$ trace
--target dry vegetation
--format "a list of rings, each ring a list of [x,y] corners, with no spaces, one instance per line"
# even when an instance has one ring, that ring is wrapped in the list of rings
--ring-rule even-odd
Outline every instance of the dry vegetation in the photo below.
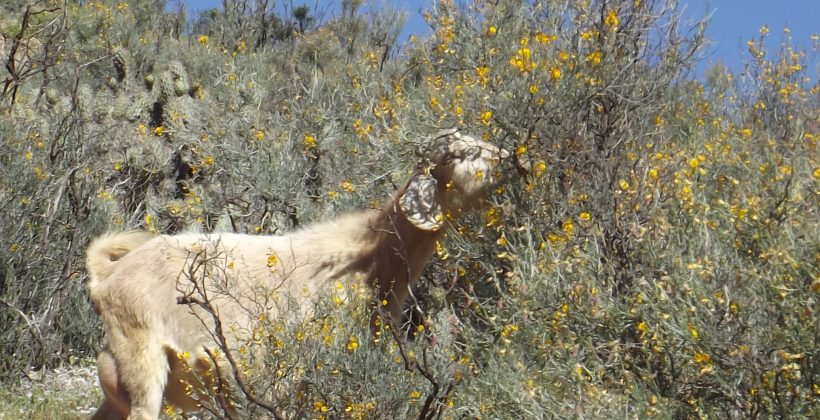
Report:
[[[531,169],[509,166],[503,186],[491,192],[492,208],[463,222],[440,246],[414,294],[433,325],[409,327],[414,340],[395,339],[380,349],[369,346],[367,304],[324,302],[300,324],[264,319],[252,345],[269,349],[260,369],[238,363],[236,375],[253,398],[241,402],[239,417],[336,418],[817,418],[820,399],[820,363],[816,302],[820,286],[820,124],[817,87],[809,80],[811,51],[797,50],[786,31],[779,42],[765,30],[748,44],[746,70],[735,74],[716,66],[697,79],[692,71],[705,47],[704,22],[682,22],[677,0],[548,1],[476,0],[463,7],[441,0],[427,6],[431,37],[400,39],[401,13],[362,10],[361,0],[346,0],[333,18],[305,8],[274,9],[263,1],[227,0],[228,9],[189,16],[168,9],[163,1],[9,2],[0,7],[0,32],[5,33],[0,65],[0,226],[0,411],[38,418],[85,418],[99,391],[59,392],[64,402],[54,403],[52,382],[27,379],[33,371],[48,373],[69,365],[81,372],[101,346],[101,329],[86,292],[83,251],[91,238],[108,229],[141,228],[166,234],[188,230],[279,234],[350,209],[380,206],[415,166],[419,140],[443,127],[461,126],[474,135],[529,159]],[[233,416],[215,402],[210,417]]]

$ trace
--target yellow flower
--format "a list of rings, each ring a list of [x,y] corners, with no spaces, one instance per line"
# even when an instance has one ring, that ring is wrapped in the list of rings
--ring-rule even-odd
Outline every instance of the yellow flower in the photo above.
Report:
[[[500,220],[500,212],[495,208],[491,208],[487,213],[485,219],[486,217],[486,226],[491,226],[496,223]],[[438,248],[439,247],[441,246],[437,244]],[[443,247],[440,248],[443,250]]]
[[[571,219],[567,219],[564,223],[562,227],[563,231],[568,235],[572,235],[574,230],[574,226],[572,221]]]
[[[276,255],[275,254],[271,254],[268,259],[267,264],[268,267],[272,267],[274,265],[278,263],[278,259]]]
[[[209,42],[209,37],[204,35],[199,38],[199,42],[203,45],[204,45]]]
[[[555,67],[551,67],[551,70],[550,68],[552,78],[556,80],[560,79],[561,75],[561,71],[557,68]]]
[[[153,134],[156,136],[162,136],[163,134],[163,127],[161,126],[159,126],[154,129]]]
[[[580,215],[580,218],[583,220],[588,221],[591,219],[591,215],[590,214],[586,212],[582,212]]]
[[[690,332],[693,337],[693,338],[697,339],[699,335],[698,336],[698,332],[694,324],[689,324],[688,329],[689,327]]]
[[[605,23],[611,30],[617,28],[619,22],[616,11],[612,10],[608,13],[606,20],[605,18]]]
[[[538,93],[538,87],[534,85],[532,85],[531,87],[530,85],[529,91],[531,94],[535,94]]]
[[[411,393],[411,397],[414,398],[418,398],[420,397],[420,393],[415,391]]]
[[[645,322],[641,322],[638,326],[637,329],[645,333],[648,332],[648,328]]]
[[[489,34],[493,35],[497,33],[497,28],[493,26],[491,26],[488,31],[489,33]]]
[[[483,113],[482,113],[480,118],[481,118],[482,123],[485,125],[489,124],[490,119],[492,118],[493,114],[491,111],[487,111]]]
[[[550,42],[553,38],[552,38],[548,35],[538,32],[535,37],[536,42],[541,43],[546,43]]]
[[[711,363],[711,359],[709,355],[706,353],[699,350],[696,350],[694,356],[694,360],[698,363]]]
[[[698,167],[699,166],[699,162],[698,159],[691,159],[689,162],[689,166],[694,169]]]
[[[602,55],[601,51],[597,51],[592,53],[587,56],[587,61],[590,61],[594,64],[592,65],[596,65],[600,64]]]
[[[342,189],[347,192],[353,192],[355,189],[355,187],[351,181],[347,180],[345,180],[342,184]]]
[[[619,186],[621,190],[626,191],[629,187],[628,181],[622,180],[619,182]]]

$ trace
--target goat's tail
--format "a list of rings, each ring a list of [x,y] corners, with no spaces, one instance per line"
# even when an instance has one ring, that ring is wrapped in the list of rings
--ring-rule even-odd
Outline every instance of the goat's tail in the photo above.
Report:
[[[130,252],[136,249],[155,236],[147,231],[127,231],[125,232],[111,232],[104,234],[92,241],[87,250],[86,263],[86,267],[89,277],[89,291],[93,299],[98,293],[100,284],[109,276],[115,267],[116,261],[120,259]]]

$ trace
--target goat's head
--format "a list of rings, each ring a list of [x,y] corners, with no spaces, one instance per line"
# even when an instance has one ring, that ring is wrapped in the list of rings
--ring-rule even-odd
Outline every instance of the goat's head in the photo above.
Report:
[[[499,178],[495,172],[500,160],[509,156],[508,152],[484,141],[462,134],[456,129],[441,131],[430,142],[425,155],[432,165],[428,170],[419,169],[411,179],[405,192],[401,197],[399,202],[403,212],[414,225],[425,230],[439,230],[446,214],[457,217],[464,213],[476,211],[485,206],[485,190],[498,184]]]

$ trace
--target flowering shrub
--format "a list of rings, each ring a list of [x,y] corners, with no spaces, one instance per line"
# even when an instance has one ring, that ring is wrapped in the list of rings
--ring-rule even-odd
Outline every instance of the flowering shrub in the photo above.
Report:
[[[513,152],[489,210],[455,226],[414,292],[413,310],[424,309],[431,324],[409,323],[401,333],[384,330],[375,343],[367,329],[367,295],[349,302],[321,301],[313,317],[294,321],[263,319],[235,370],[252,397],[240,403],[242,415],[324,418],[457,418],[590,417],[733,418],[816,417],[820,392],[815,303],[820,287],[818,86],[808,77],[808,52],[796,49],[786,29],[780,46],[772,50],[769,27],[748,43],[747,68],[738,74],[716,65],[696,79],[693,69],[706,45],[703,22],[682,23],[678,1],[474,1],[462,8],[447,0],[430,3],[424,14],[433,32],[429,38],[400,39],[401,13],[360,10],[361,1],[344,2],[341,15],[324,21],[299,7],[290,15],[240,0],[228,2],[228,10],[200,12],[191,22],[184,12],[167,11],[163,2],[100,2],[4,10],[0,29],[13,35],[0,58],[13,64],[0,69],[0,228],[6,240],[0,251],[0,378],[16,378],[25,366],[49,366],[74,356],[93,356],[101,344],[100,327],[84,289],[83,250],[92,237],[108,229],[141,228],[164,234],[192,230],[277,234],[355,208],[375,207],[404,180],[425,135],[455,125]],[[253,358],[255,345],[268,349],[262,361]],[[215,417],[229,415],[214,405]]]

